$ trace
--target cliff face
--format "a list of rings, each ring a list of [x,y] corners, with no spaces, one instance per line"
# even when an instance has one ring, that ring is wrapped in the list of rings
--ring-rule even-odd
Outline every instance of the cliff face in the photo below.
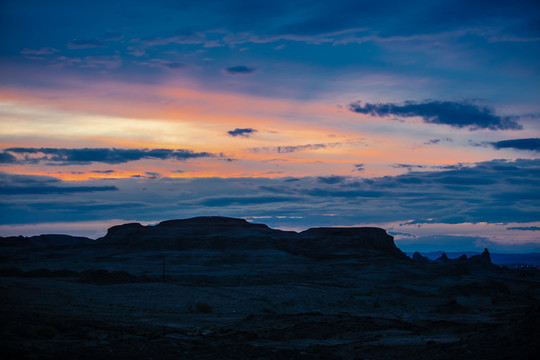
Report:
[[[195,249],[207,249],[223,251],[232,250],[277,249],[296,255],[302,255],[315,258],[321,258],[371,256],[375,253],[403,259],[407,257],[394,245],[393,237],[387,234],[383,229],[375,228],[313,228],[300,233],[272,229],[265,225],[249,223],[246,220],[222,217],[197,217],[189,219],[164,221],[155,226],[143,226],[137,223],[117,226],[110,228],[106,236],[98,240],[99,245],[131,249],[178,250]]]

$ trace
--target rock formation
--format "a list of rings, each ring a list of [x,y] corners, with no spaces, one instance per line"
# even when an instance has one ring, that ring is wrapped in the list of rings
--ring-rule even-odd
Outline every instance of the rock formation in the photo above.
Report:
[[[137,223],[127,224],[116,226],[109,229],[105,237],[98,239],[98,245],[106,247],[115,247],[127,249],[179,250],[196,249],[204,249],[221,251],[234,250],[275,249],[297,255],[302,255],[314,258],[355,257],[370,257],[378,254],[403,259],[407,257],[396,247],[392,236],[388,235],[383,229],[366,227],[354,228],[313,228],[300,233],[272,229],[263,224],[254,224],[242,219],[222,217],[196,217],[189,219],[164,221],[155,226],[143,226]]]

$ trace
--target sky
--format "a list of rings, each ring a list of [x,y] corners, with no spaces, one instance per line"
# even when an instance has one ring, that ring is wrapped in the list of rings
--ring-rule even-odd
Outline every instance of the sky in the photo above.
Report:
[[[377,226],[388,230],[403,251],[472,251],[486,248],[501,252],[540,251],[540,3],[536,1],[332,1],[171,1],[71,1],[3,0],[0,7],[0,236],[65,233],[96,238],[105,234],[107,227],[128,222],[151,224],[170,219],[213,215],[238,217],[280,229],[300,231],[315,226]]]

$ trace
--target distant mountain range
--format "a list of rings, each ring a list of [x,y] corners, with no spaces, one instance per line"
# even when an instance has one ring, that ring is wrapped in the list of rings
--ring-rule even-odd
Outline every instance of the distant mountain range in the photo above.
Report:
[[[540,253],[528,253],[524,254],[504,253],[490,253],[492,263],[498,265],[503,265],[511,267],[517,267],[522,265],[535,266],[540,266]],[[468,257],[481,254],[478,252],[446,252],[447,257],[450,259],[456,259],[464,254]],[[440,251],[434,252],[421,252],[422,255],[432,260],[440,258],[444,252]],[[412,252],[405,252],[408,256],[412,257],[414,253]]]

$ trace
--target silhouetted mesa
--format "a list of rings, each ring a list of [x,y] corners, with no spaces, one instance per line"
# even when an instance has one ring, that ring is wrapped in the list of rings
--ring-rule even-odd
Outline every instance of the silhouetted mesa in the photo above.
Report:
[[[41,235],[28,237],[20,236],[0,237],[0,246],[4,247],[68,247],[88,244],[92,244],[94,240],[84,237],[73,236],[60,234],[45,234]]]
[[[100,246],[128,249],[163,250],[175,250],[202,249],[222,251],[237,250],[272,249],[284,251],[296,255],[302,255],[314,258],[357,257],[389,256],[394,258],[403,259],[408,258],[396,247],[392,236],[388,235],[383,229],[366,227],[352,228],[313,228],[300,233],[272,229],[263,224],[254,224],[242,219],[222,217],[196,217],[188,219],[164,221],[155,226],[146,226],[136,223],[115,226],[109,229],[106,236],[97,240]]]

